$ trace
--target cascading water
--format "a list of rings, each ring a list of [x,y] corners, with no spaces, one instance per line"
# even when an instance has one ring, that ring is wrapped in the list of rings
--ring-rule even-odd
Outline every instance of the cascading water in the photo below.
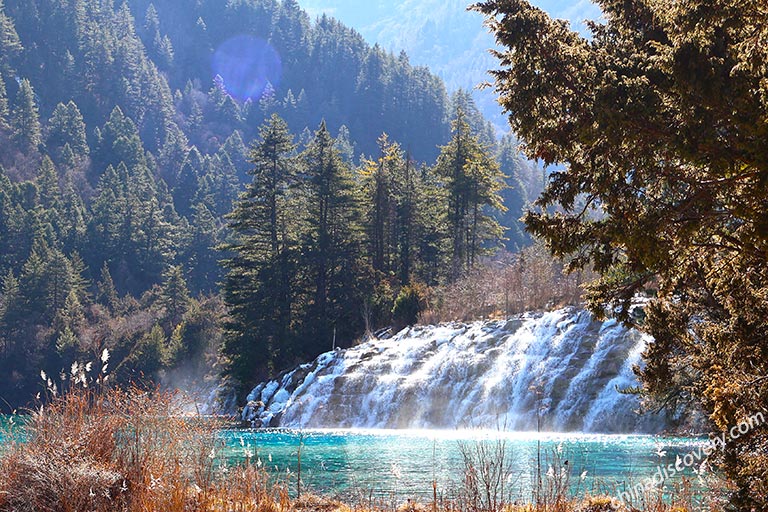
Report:
[[[458,323],[408,328],[389,339],[374,339],[353,348],[326,353],[275,380],[258,385],[251,393],[242,418],[258,426],[309,428],[501,428],[509,430],[579,431],[609,433],[656,432],[665,426],[659,417],[636,415],[637,399],[617,390],[638,385],[631,368],[638,363],[648,338],[636,330],[627,329],[614,320],[597,321],[587,312],[570,308],[542,314],[527,314],[511,320]]]

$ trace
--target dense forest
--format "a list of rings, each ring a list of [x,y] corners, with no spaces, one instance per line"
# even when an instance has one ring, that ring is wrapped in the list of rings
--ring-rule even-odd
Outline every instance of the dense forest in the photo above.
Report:
[[[0,145],[0,365],[11,370],[0,382],[0,397],[11,406],[23,404],[40,390],[39,373],[54,377],[76,360],[93,358],[108,348],[112,378],[121,381],[173,380],[223,370],[242,385],[331,347],[334,336],[343,347],[367,330],[388,325],[394,312],[401,322],[411,321],[427,288],[454,280],[500,242],[513,249],[529,243],[518,222],[524,206],[540,191],[543,175],[519,155],[512,135],[499,139],[464,90],[448,96],[443,83],[425,68],[411,66],[405,54],[394,56],[364,42],[360,35],[327,16],[312,22],[293,0],[204,1],[134,0],[117,5],[103,0],[0,1]]]

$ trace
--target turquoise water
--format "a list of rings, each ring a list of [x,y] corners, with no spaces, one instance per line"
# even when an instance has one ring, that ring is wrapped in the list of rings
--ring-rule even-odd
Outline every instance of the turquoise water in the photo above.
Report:
[[[347,500],[390,499],[401,501],[408,498],[431,502],[434,480],[439,497],[449,499],[460,492],[467,465],[463,454],[472,453],[477,464],[477,450],[488,450],[486,461],[498,461],[499,448],[504,453],[503,486],[504,497],[508,500],[531,501],[540,469],[543,487],[555,481],[566,481],[570,494],[600,493],[614,496],[655,475],[659,470],[701,449],[704,440],[696,438],[664,437],[641,435],[624,435],[507,433],[483,431],[390,430],[280,430],[222,430],[224,448],[215,454],[223,466],[232,468],[248,459],[269,471],[274,479],[288,485],[291,492],[295,491],[298,469],[298,452],[301,445],[302,489]],[[681,482],[681,476],[691,480],[695,489],[707,489],[706,480],[694,472],[698,463],[665,482],[668,492]],[[0,428],[0,453],[2,449],[4,431]]]
[[[511,500],[529,500],[536,485],[539,466],[544,484],[566,477],[571,493],[598,492],[613,495],[654,475],[660,466],[665,467],[701,446],[703,440],[692,438],[664,438],[655,436],[513,433],[469,431],[331,430],[233,430],[224,432],[227,446],[222,458],[233,465],[248,457],[267,468],[278,479],[295,486],[299,451],[301,445],[302,486],[319,493],[347,498],[386,497],[432,499],[432,481],[436,482],[439,496],[449,497],[460,489],[466,466],[461,451],[477,453],[478,448],[494,451],[501,446],[506,456],[504,475],[504,493]],[[680,481],[679,475],[665,483],[669,490]],[[692,469],[687,469],[682,476],[699,479]]]

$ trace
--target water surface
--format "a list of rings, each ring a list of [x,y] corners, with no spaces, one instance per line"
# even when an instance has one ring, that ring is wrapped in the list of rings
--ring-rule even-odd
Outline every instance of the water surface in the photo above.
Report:
[[[347,498],[365,496],[432,499],[433,480],[437,485],[438,494],[446,498],[460,489],[467,465],[463,453],[477,454],[478,448],[492,452],[485,460],[498,461],[497,449],[503,447],[504,455],[505,494],[511,500],[530,500],[540,471],[543,484],[566,477],[571,494],[598,493],[613,495],[653,476],[656,472],[700,447],[703,440],[694,438],[668,438],[644,435],[562,434],[479,431],[394,430],[233,430],[224,432],[228,447],[222,457],[231,463],[238,463],[248,456],[268,469],[274,476],[295,487],[299,449],[301,445],[302,485],[319,493]],[[699,476],[692,470],[700,468],[697,463],[682,474],[698,482]],[[679,475],[665,482],[669,490],[680,481]],[[705,486],[706,482],[701,480],[696,486]]]

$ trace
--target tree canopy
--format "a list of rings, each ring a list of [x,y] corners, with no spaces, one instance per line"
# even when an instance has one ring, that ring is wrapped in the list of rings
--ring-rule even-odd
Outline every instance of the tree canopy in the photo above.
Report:
[[[500,100],[529,157],[566,167],[552,173],[545,191],[525,220],[529,230],[545,239],[555,255],[570,258],[572,268],[591,265],[603,276],[588,288],[592,307],[596,312],[616,311],[622,319],[638,323],[655,337],[645,352],[646,367],[639,370],[647,397],[672,408],[692,401],[706,411],[717,429],[725,430],[756,413],[768,413],[768,344],[768,105],[768,5],[762,0],[693,1],[598,0],[607,21],[590,25],[592,35],[587,39],[523,0],[488,0],[472,7],[487,16],[487,22],[503,49],[495,52],[502,69],[493,72]],[[768,465],[765,461],[768,433],[757,429],[729,444],[719,462],[740,488],[733,500],[744,508],[768,506]],[[633,297],[647,290],[654,296],[640,319],[631,317]]]

